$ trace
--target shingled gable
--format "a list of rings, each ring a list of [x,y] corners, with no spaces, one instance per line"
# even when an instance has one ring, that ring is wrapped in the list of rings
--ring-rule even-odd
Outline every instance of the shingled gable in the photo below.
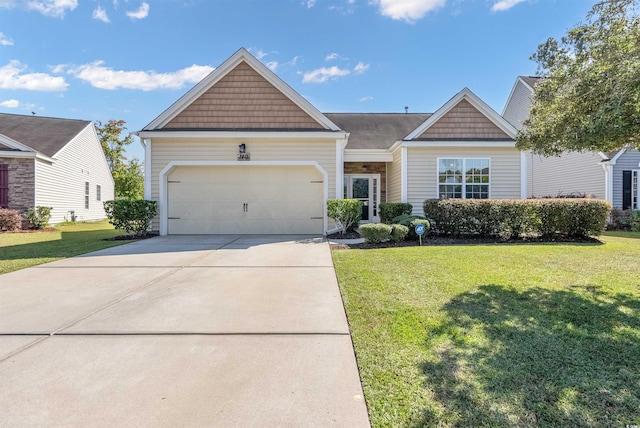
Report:
[[[517,130],[470,90],[465,87],[404,139],[404,141],[414,140],[431,141],[514,140]]]
[[[247,51],[243,47],[200,82],[158,117],[142,130],[147,131],[159,131],[204,130],[208,131],[227,130],[267,131],[273,130],[320,131],[340,131],[337,126]]]

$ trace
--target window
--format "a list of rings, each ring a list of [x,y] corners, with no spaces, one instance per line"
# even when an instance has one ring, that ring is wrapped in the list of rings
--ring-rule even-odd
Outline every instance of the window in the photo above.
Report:
[[[101,201],[101,187],[100,185],[96,185],[96,199],[97,201]]]
[[[85,209],[89,209],[89,186],[90,186],[89,182],[85,182]]]
[[[486,158],[438,158],[438,190],[440,198],[484,199],[489,199],[490,190],[490,159]]]

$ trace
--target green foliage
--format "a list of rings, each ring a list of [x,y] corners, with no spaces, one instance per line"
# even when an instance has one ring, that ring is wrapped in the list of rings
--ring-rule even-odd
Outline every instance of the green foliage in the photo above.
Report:
[[[104,201],[105,212],[109,221],[115,228],[136,236],[144,236],[149,228],[152,220],[157,212],[157,202],[148,200],[131,200],[122,199],[118,200]]]
[[[41,229],[47,226],[50,220],[52,207],[38,206],[34,208],[29,208],[25,214],[25,218],[30,222],[32,229]]]
[[[378,243],[389,240],[391,237],[392,230],[392,226],[382,223],[367,223],[369,224],[364,224],[359,227],[359,233],[364,237],[367,242],[372,243]]]
[[[412,204],[408,203],[398,203],[394,202],[392,203],[381,203],[379,206],[379,212],[380,218],[383,223],[391,223],[393,219],[399,216],[404,215],[411,215],[413,210]]]
[[[587,16],[587,21],[570,29],[560,41],[551,38],[539,46],[537,52],[530,58],[538,63],[538,68],[544,79],[536,85],[529,119],[524,122],[524,129],[517,135],[517,147],[522,150],[529,150],[546,155],[557,155],[567,151],[616,151],[626,147],[640,148],[640,101],[640,18],[638,14],[640,0],[609,0],[596,3]]]
[[[409,228],[405,226],[398,224],[393,224],[391,225],[392,229],[390,237],[393,242],[400,242],[405,240],[406,239],[409,232]]]
[[[407,238],[413,240],[417,240],[420,238],[415,231],[416,226],[422,224],[425,229],[425,233],[421,236],[425,237],[428,233],[430,228],[430,224],[428,220],[420,218],[416,218],[410,222],[408,229],[408,234]]]
[[[419,220],[423,221],[426,227],[425,230],[425,234],[429,229],[429,224],[424,217],[420,216],[410,215],[405,214],[396,217],[392,219],[391,224],[398,224],[404,226],[408,228],[408,234],[406,239],[411,240],[417,240],[418,236],[415,232],[415,225],[412,226],[412,224],[415,220]]]
[[[117,197],[127,199],[142,199],[144,194],[144,180],[142,164],[135,158],[128,162],[130,163],[124,165],[112,173],[114,181],[115,191]]]
[[[15,210],[7,209],[0,209],[0,231],[11,231],[20,230],[22,223],[22,219],[19,212]]]
[[[607,227],[608,230],[630,230],[630,217],[633,210],[624,210],[617,208],[613,208],[611,211],[608,222]]]
[[[125,120],[110,120],[105,124],[99,121],[95,123],[97,133],[110,170],[114,180],[114,190],[116,198],[135,199],[142,199],[144,190],[144,180],[142,166],[140,162],[136,159],[127,160],[125,155],[126,149],[133,141],[131,134],[121,139],[121,134],[127,130]]]
[[[631,231],[636,232],[640,232],[640,211],[633,211],[630,216],[630,227]]]
[[[336,199],[332,200],[327,200],[327,213],[328,217],[334,219],[338,228],[339,228],[342,234],[352,230],[358,224],[361,219],[362,213],[362,202],[354,199]]]
[[[437,235],[491,237],[500,237],[504,239],[516,238],[526,234],[548,238],[558,235],[576,237],[599,236],[604,230],[611,206],[608,202],[594,199],[558,199],[512,200],[447,199],[449,200],[426,200],[423,205],[425,216],[431,221],[432,231]]]

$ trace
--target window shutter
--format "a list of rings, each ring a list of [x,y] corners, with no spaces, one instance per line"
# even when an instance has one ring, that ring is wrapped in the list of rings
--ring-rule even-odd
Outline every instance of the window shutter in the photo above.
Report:
[[[631,196],[632,178],[632,170],[624,170],[623,173],[623,178],[622,201],[622,206],[623,210],[631,209],[632,194]]]
[[[8,164],[0,164],[0,208],[8,208],[8,192],[9,188],[8,181]]]

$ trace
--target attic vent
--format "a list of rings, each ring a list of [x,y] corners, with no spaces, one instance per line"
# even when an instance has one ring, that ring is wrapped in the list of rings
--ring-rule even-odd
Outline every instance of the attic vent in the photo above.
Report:
[[[405,106],[404,108],[405,110],[405,114],[409,113],[408,112],[409,106]]]

